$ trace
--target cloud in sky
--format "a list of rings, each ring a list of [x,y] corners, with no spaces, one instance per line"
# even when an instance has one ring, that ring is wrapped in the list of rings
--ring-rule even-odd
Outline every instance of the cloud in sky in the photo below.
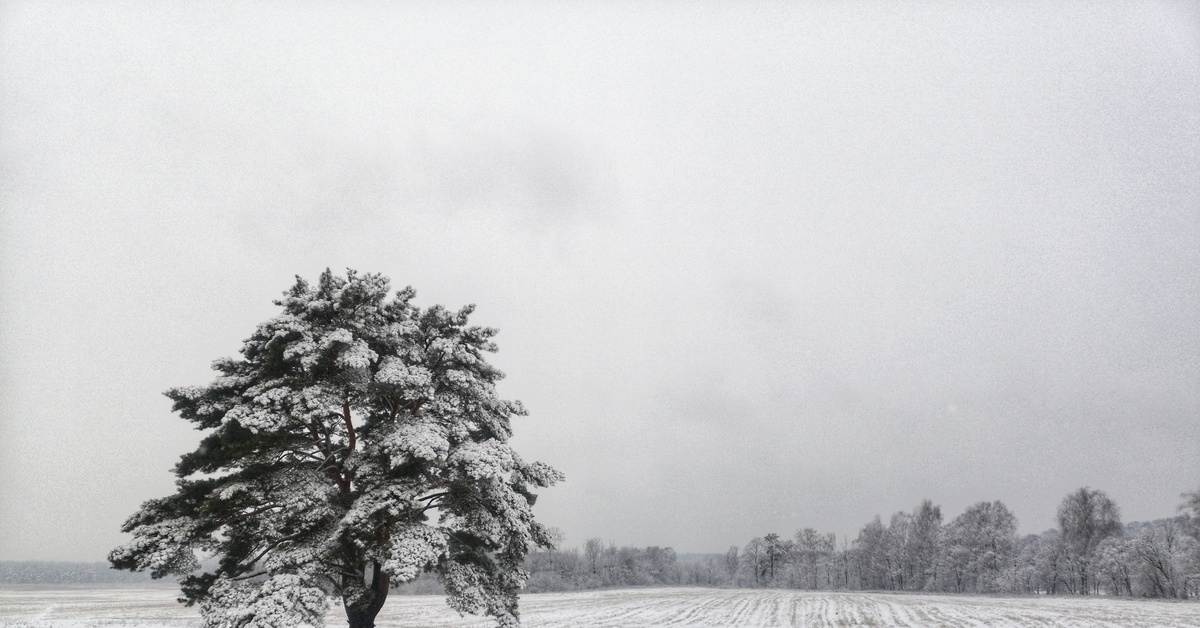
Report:
[[[378,271],[417,288],[420,305],[478,303],[477,322],[500,328],[501,393],[522,400],[533,413],[515,425],[517,450],[565,470],[569,480],[540,499],[538,515],[577,543],[589,536],[703,552],[806,526],[852,534],[870,518],[932,499],[953,516],[975,501],[1003,499],[1031,532],[1049,527],[1061,496],[1083,484],[1108,490],[1130,519],[1165,517],[1200,480],[1200,154],[1200,26],[1193,11],[1177,5],[936,7],[736,5],[482,6],[45,6],[11,3],[0,20],[0,266],[3,393],[0,397],[0,558],[98,559],[121,539],[118,525],[142,500],[172,491],[168,467],[199,438],[170,413],[162,389],[208,381],[211,360],[234,352],[297,273],[312,278],[325,267]]]

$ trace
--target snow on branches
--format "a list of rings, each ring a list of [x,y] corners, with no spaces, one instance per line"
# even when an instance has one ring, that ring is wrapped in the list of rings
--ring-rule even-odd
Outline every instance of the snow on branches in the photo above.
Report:
[[[213,628],[302,628],[323,626],[328,604],[325,592],[308,579],[294,574],[277,574],[258,584],[249,584],[220,577],[211,587],[209,596],[200,603],[200,610],[205,626]]]
[[[526,414],[520,403],[497,398],[494,385],[503,375],[483,358],[495,349],[493,329],[468,326],[471,306],[454,312],[437,305],[424,310],[410,304],[415,292],[407,287],[390,298],[386,277],[349,271],[344,279],[326,271],[315,286],[299,278],[279,302],[283,312],[260,325],[243,345],[240,358],[225,358],[212,363],[219,375],[207,386],[177,387],[166,392],[180,416],[208,432],[195,452],[184,455],[174,470],[179,477],[177,494],[146,503],[123,527],[134,539],[109,554],[114,567],[179,575],[188,604],[200,602],[205,625],[243,628],[322,623],[328,594],[340,597],[352,627],[371,627],[391,584],[411,580],[424,571],[436,571],[446,588],[451,606],[463,612],[490,614],[503,626],[517,623],[517,593],[526,576],[519,565],[530,548],[551,544],[546,530],[532,518],[533,487],[548,487],[563,477],[544,463],[526,464],[508,445],[511,417]],[[220,564],[210,573],[194,573],[197,554],[215,555]]]

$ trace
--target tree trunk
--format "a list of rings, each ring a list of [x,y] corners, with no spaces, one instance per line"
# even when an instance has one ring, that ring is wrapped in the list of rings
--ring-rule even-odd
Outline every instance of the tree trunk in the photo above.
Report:
[[[364,610],[346,608],[349,628],[375,628],[374,615],[370,615]]]
[[[371,594],[369,602],[361,606],[352,606],[344,604],[348,622],[349,628],[375,628],[375,619],[382,608],[388,595],[390,578],[388,574],[382,570],[378,562],[372,564],[372,579],[370,587]]]

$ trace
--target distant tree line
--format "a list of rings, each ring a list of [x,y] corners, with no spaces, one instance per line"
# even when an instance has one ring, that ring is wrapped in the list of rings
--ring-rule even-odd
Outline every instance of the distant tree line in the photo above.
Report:
[[[0,561],[0,584],[87,584],[110,583],[146,583],[152,581],[149,573],[136,573],[113,570],[107,562],[16,561]]]
[[[531,574],[524,589],[529,592],[538,592],[637,586],[686,584],[683,577],[684,569],[675,551],[669,547],[650,546],[645,548],[618,546],[592,538],[585,541],[582,548],[537,550],[526,557],[525,568]],[[561,533],[555,530],[556,534],[561,545]]]
[[[707,555],[697,560],[681,560],[670,547],[620,547],[591,538],[581,548],[540,550],[529,555],[524,566],[531,576],[525,589],[532,592],[645,585],[685,585],[822,590],[866,590],[977,593],[1102,595],[1184,599],[1200,597],[1200,491],[1185,494],[1180,517],[1123,526],[1117,504],[1102,491],[1082,488],[1065,496],[1057,511],[1057,528],[1043,533],[1019,536],[1017,518],[1002,501],[977,503],[947,523],[940,508],[927,499],[910,512],[897,512],[886,524],[877,516],[865,525],[852,542],[838,542],[836,535],[805,528],[789,539],[773,533],[730,548],[725,555]]]
[[[730,548],[724,555],[679,555],[671,547],[621,547],[594,537],[580,547],[562,548],[562,533],[552,530],[557,546],[529,553],[523,566],[530,575],[524,591],[541,592],[636,586],[696,586],[830,590],[866,590],[977,593],[1099,595],[1186,599],[1200,598],[1200,490],[1185,494],[1180,516],[1151,522],[1122,524],[1118,505],[1102,491],[1082,487],[1064,497],[1057,511],[1057,529],[1020,537],[1016,517],[1002,501],[977,503],[947,523],[939,507],[927,499],[910,511],[894,513],[886,524],[877,516],[865,525],[851,542],[806,527],[787,539],[774,532]],[[0,562],[0,584],[18,584],[147,582],[147,574],[114,571],[106,563],[18,562]],[[400,587],[402,593],[444,593],[436,577],[427,574]]]

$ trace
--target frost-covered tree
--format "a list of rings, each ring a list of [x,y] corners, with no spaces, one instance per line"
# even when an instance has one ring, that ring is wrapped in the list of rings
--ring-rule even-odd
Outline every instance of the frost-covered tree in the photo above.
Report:
[[[1065,496],[1059,507],[1057,517],[1062,536],[1064,550],[1072,570],[1072,577],[1068,585],[1073,593],[1086,594],[1095,592],[1096,584],[1093,577],[1093,564],[1095,550],[1103,540],[1111,536],[1119,535],[1122,531],[1119,509],[1114,501],[1102,491],[1083,487]]]
[[[1000,589],[999,576],[1015,556],[1018,523],[1016,517],[1000,500],[993,502],[979,502],[969,507],[947,526],[945,536],[945,560],[946,576],[951,580],[950,585],[955,592],[994,592]]]
[[[922,590],[935,586],[937,557],[941,548],[942,534],[942,515],[940,507],[933,504],[930,500],[926,499],[914,509],[912,517],[912,530],[908,547],[908,556],[911,573],[909,579],[914,590]]]
[[[770,583],[774,583],[776,576],[776,572],[784,565],[794,549],[789,541],[781,539],[777,533],[768,533],[763,540],[764,544],[765,556],[766,582]]]
[[[1200,578],[1200,566],[1197,562],[1197,541],[1185,533],[1185,521],[1166,519],[1144,526],[1128,543],[1139,572],[1135,591],[1143,596],[1188,599]]]
[[[872,590],[882,590],[888,588],[888,571],[887,556],[889,541],[888,529],[882,522],[880,516],[876,515],[872,521],[865,525],[853,542],[853,552],[859,578],[858,588]]]
[[[739,554],[740,548],[734,545],[727,550],[724,557],[724,563],[728,577],[737,586],[737,575],[740,562]]]
[[[887,541],[884,547],[883,557],[886,566],[887,588],[903,590],[910,588],[910,546],[912,542],[914,529],[912,517],[909,513],[901,511],[893,514],[887,529]]]
[[[176,465],[177,493],[147,502],[123,526],[133,540],[109,553],[113,567],[180,577],[187,604],[199,603],[205,626],[228,628],[321,625],[330,594],[340,598],[352,628],[371,628],[393,585],[412,580],[425,570],[437,573],[456,611],[492,615],[502,627],[518,625],[517,594],[526,577],[521,563],[532,547],[552,545],[548,531],[533,518],[534,488],[553,485],[562,475],[545,464],[524,462],[508,445],[511,416],[526,414],[520,403],[498,399],[494,385],[503,375],[483,359],[496,349],[493,329],[468,326],[469,306],[455,313],[438,305],[422,310],[411,304],[415,292],[407,287],[389,298],[389,281],[381,275],[350,272],[343,278],[326,271],[314,286],[299,278],[277,303],[283,312],[262,324],[243,345],[240,358],[217,360],[212,367],[220,374],[208,385],[167,390],[176,412],[210,434]],[[197,555],[212,555],[220,560],[211,572],[197,573]]]
[[[752,582],[755,588],[762,586],[766,576],[767,564],[767,545],[763,538],[755,537],[749,542],[741,553],[741,566],[740,571],[747,575],[746,582]]]
[[[821,535],[813,528],[806,528],[796,532],[794,544],[796,560],[794,564],[797,574],[795,585],[799,588],[812,590],[831,587],[832,578],[830,561],[836,550],[836,536],[832,533]],[[823,571],[825,577],[821,578]]]

